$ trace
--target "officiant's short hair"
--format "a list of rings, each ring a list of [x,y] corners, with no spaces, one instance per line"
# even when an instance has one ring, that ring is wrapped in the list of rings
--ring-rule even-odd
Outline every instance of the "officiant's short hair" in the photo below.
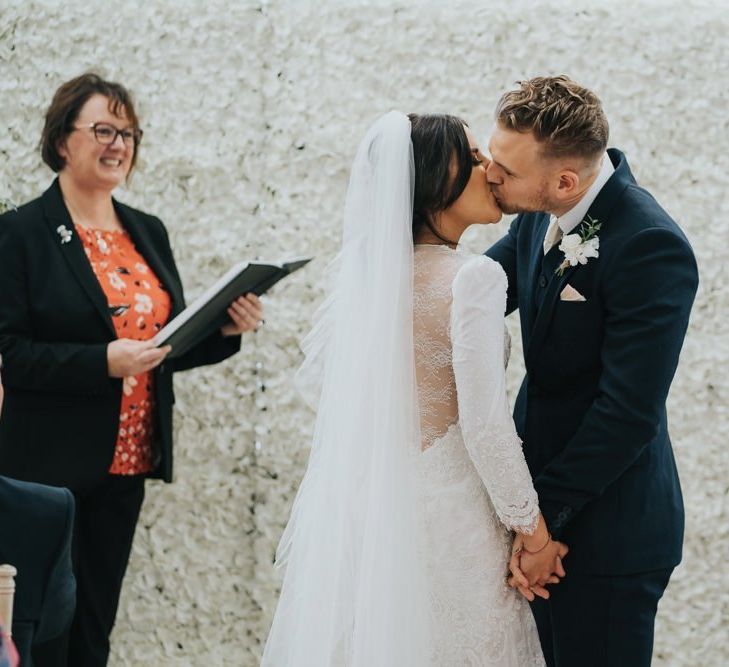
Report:
[[[609,125],[600,100],[592,91],[581,86],[564,75],[552,77],[538,77],[516,83],[520,88],[504,93],[496,108],[496,120],[504,128],[523,133],[530,132],[542,146],[544,156],[556,158],[567,157],[578,157],[590,160],[599,158],[606,151],[609,134]]]
[[[135,110],[132,96],[123,85],[105,79],[95,72],[87,72],[62,84],[55,92],[51,103],[46,112],[45,121],[40,142],[41,155],[44,162],[55,172],[61,171],[65,165],[65,160],[59,152],[59,145],[75,128],[75,123],[82,108],[93,95],[100,94],[109,100],[109,110],[118,117],[123,111],[132,127],[139,128],[139,122]],[[140,146],[136,145],[133,152],[128,177],[135,168]]]

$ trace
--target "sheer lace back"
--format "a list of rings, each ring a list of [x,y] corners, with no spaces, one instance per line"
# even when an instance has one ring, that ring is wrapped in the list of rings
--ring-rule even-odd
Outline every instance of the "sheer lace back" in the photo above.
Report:
[[[446,435],[450,427],[458,423],[458,411],[456,387],[452,361],[452,344],[449,325],[452,300],[452,285],[457,272],[472,256],[451,249],[442,245],[416,245],[414,271],[414,340],[416,356],[416,373],[419,397],[422,443],[422,449],[426,450],[436,441]],[[511,346],[511,339],[505,326],[504,366],[508,363]]]
[[[416,245],[414,269],[414,316],[413,321],[416,370],[421,426],[422,450],[428,449],[436,441],[446,435],[450,426],[458,422],[458,409],[455,380],[452,362],[452,350],[449,328],[449,317],[452,298],[452,283],[458,271],[468,257],[443,245]]]

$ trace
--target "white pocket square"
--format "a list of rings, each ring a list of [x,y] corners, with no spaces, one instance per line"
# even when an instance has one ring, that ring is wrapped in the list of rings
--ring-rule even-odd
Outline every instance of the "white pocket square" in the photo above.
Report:
[[[571,285],[567,284],[562,291],[560,295],[560,300],[564,301],[579,302],[585,302],[587,299],[575,289]]]

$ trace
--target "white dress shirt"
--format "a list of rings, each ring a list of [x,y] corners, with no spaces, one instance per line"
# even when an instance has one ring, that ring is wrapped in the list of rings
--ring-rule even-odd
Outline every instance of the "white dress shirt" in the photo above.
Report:
[[[545,235],[544,246],[545,253],[565,235],[569,234],[581,223],[590,207],[605,184],[615,170],[609,157],[606,152],[602,159],[600,170],[595,180],[586,191],[582,198],[575,206],[558,218],[552,214],[550,218],[550,224]]]

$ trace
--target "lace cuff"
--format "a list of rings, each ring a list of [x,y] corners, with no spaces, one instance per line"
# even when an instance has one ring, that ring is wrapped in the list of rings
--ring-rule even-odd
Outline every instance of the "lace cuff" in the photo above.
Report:
[[[539,515],[538,499],[511,416],[506,395],[504,359],[504,316],[506,304],[506,278],[500,266],[487,257],[478,257],[463,266],[454,280],[451,319],[451,333],[453,352],[453,363],[458,399],[459,419],[466,447],[500,519],[508,528],[529,534],[535,532]]]
[[[464,440],[467,444],[470,456],[488,492],[492,503],[501,522],[509,529],[532,535],[538,526],[539,512],[538,497],[535,490],[522,453],[522,442],[514,429],[498,432],[492,430],[493,426],[480,419],[475,419],[464,432]]]

